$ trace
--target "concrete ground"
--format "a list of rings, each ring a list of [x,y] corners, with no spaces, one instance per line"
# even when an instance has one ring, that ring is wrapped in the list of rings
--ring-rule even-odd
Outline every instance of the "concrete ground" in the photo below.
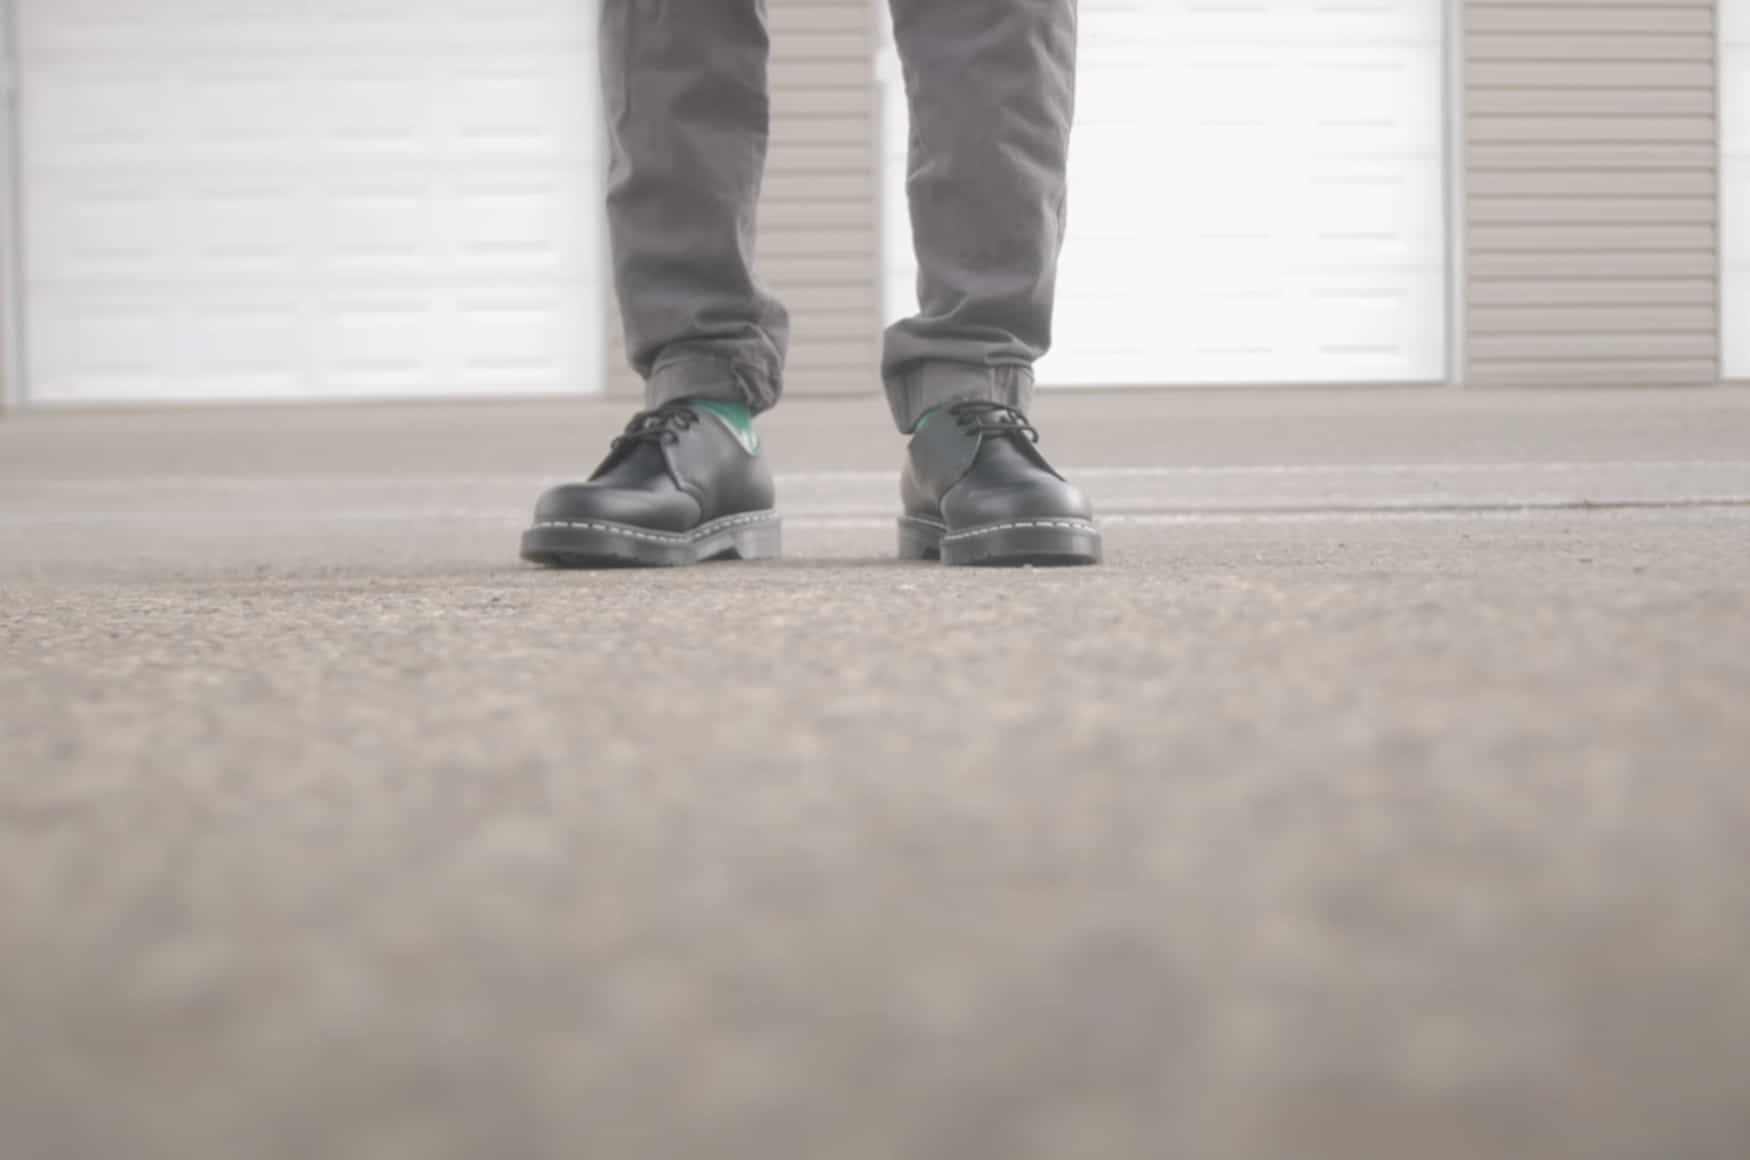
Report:
[[[1088,483],[1109,519],[1110,566],[1088,571],[967,572],[890,562],[896,441],[875,400],[793,404],[765,421],[790,518],[787,561],[667,573],[548,574],[519,566],[514,541],[539,486],[590,466],[625,408],[577,403],[41,414],[0,421],[0,1154],[8,1159],[609,1158],[1129,1158],[1740,1160],[1750,1153],[1750,393],[1279,392],[1050,397],[1040,407],[1049,451]]]

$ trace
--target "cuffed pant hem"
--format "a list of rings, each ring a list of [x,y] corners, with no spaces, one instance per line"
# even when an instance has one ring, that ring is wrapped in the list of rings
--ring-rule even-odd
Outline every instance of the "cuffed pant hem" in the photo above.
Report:
[[[743,403],[755,414],[770,410],[778,401],[780,388],[772,377],[750,366],[728,359],[707,355],[687,355],[659,363],[646,380],[646,405],[653,408],[682,399],[694,399]]]
[[[1015,408],[1025,414],[1031,407],[1034,391],[1034,374],[1031,367],[1019,364],[987,366],[946,362],[917,363],[888,379],[886,389],[895,422],[902,434],[911,434],[926,413],[941,406],[962,401],[991,401]]]

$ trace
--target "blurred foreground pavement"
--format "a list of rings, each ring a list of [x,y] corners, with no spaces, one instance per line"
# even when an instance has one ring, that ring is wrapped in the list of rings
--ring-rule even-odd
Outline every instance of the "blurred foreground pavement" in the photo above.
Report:
[[[956,572],[890,562],[898,443],[877,400],[791,405],[763,423],[781,477],[791,559],[669,573],[546,574],[516,563],[515,539],[542,484],[592,467],[627,407],[558,403],[58,414],[0,420],[0,1157],[122,1160],[1133,1158],[1740,1160],[1750,1153],[1750,392],[1522,394],[1356,391],[1053,396],[1040,405],[1048,451],[1093,491],[1109,521],[1110,567],[1082,572]]]

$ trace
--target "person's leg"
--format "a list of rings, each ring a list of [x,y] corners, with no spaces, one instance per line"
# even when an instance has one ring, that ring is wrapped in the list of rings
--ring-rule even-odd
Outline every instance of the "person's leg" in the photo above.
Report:
[[[523,558],[560,567],[687,564],[726,557],[765,558],[782,550],[772,477],[749,417],[776,404],[781,392],[789,322],[781,305],[756,285],[752,273],[755,223],[768,139],[767,37],[764,0],[601,0],[601,70],[610,157],[607,198],[613,270],[632,365],[646,380],[648,410],[636,416],[589,481],[553,486],[537,500],[534,523],[522,539]]]
[[[903,63],[912,119],[908,188],[919,273],[920,313],[889,329],[882,370],[895,420],[903,432],[912,432],[925,412],[952,402],[983,399],[1027,410],[1033,383],[1032,364],[1048,350],[1058,257],[1064,236],[1069,139],[1074,112],[1077,0],[891,0],[896,41]]]
[[[757,203],[763,179],[769,128],[768,43],[764,0],[600,0],[600,61],[610,160],[607,201],[613,273],[632,367],[645,379],[651,408],[682,398],[745,403],[755,413],[773,407],[780,395],[790,325],[783,306],[755,282],[752,270]]]
[[[912,114],[908,188],[919,271],[920,313],[889,330],[883,372],[895,421],[911,439],[901,483],[900,555],[955,564],[1086,564],[1100,561],[1104,546],[1088,498],[1054,469],[1038,448],[1038,432],[1029,420],[1034,362],[1049,349],[1057,266],[1065,232],[1068,156],[1075,101],[1076,0],[890,0]]]

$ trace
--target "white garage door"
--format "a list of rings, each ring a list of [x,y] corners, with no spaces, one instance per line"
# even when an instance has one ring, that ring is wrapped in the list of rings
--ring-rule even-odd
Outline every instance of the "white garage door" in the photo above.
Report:
[[[1314,4],[1291,0],[1082,0],[1079,118],[1072,161],[1071,234],[1062,265],[1056,351],[1039,367],[1041,382],[1061,385],[1441,380],[1446,377],[1447,324],[1444,4],[1439,0],[1377,0],[1364,4]],[[898,67],[890,48],[887,66],[887,312],[894,319],[916,309],[915,276],[904,198],[906,114]]]
[[[1724,324],[1724,375],[1730,379],[1750,379],[1750,0],[1724,0],[1722,7],[1722,135],[1723,143],[1722,196],[1724,261],[1722,317]]]
[[[21,177],[29,396],[38,400],[365,397],[578,391],[600,378],[591,6],[562,0],[15,0],[21,85]]]

